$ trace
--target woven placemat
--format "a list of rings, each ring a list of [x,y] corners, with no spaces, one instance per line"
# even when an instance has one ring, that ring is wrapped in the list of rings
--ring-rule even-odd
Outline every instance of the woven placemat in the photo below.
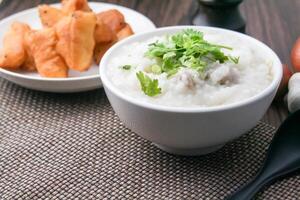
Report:
[[[264,157],[266,149],[275,131],[273,127],[263,123],[258,124],[254,129],[241,138],[227,145],[216,153],[200,157],[181,157],[168,154],[158,149],[123,126],[111,108],[103,90],[89,92],[77,94],[52,94],[32,91],[17,86],[0,79],[0,181],[0,200],[31,199],[120,199],[160,200],[194,199],[203,200],[220,200],[246,182],[258,169]],[[273,200],[277,199],[288,200],[300,199],[300,176],[294,176],[275,184],[260,194],[258,199]]]

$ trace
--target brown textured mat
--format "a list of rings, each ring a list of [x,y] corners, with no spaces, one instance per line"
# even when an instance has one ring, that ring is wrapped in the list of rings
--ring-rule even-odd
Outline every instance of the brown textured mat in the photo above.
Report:
[[[29,199],[128,199],[153,200],[199,199],[206,200],[220,200],[233,191],[250,178],[257,170],[264,156],[266,148],[275,130],[268,125],[261,123],[243,137],[213,154],[201,157],[191,158],[173,156],[163,152],[125,128],[120,122],[110,106],[102,90],[78,94],[50,94],[32,91],[19,87],[0,79],[0,196],[0,200]],[[300,176],[295,176],[275,184],[260,195],[259,199],[276,200],[274,199],[291,200],[300,199]]]

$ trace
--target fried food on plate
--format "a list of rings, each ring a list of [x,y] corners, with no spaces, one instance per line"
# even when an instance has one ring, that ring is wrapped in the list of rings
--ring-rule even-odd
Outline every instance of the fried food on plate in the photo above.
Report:
[[[87,0],[62,0],[62,8],[63,12],[67,14],[71,14],[76,11],[80,10],[82,11],[91,12],[92,10],[88,5],[88,4]]]
[[[114,44],[118,41],[119,41],[133,34],[135,34],[130,26],[130,25],[125,22],[125,19],[122,13],[115,9],[111,9],[97,14],[97,23],[95,31],[95,38],[96,44],[94,52],[94,59],[97,64],[99,64],[103,56],[108,49]]]
[[[107,24],[105,24],[101,18],[97,18],[97,22],[95,30],[95,34],[94,35],[96,43],[105,43],[113,41],[117,39],[116,33],[113,31],[111,29]]]
[[[57,78],[62,77],[67,77],[68,70],[67,66],[64,61],[59,55],[56,51],[55,48],[57,41],[57,37],[54,28],[45,28],[41,30],[32,31],[26,35],[26,39],[30,45],[30,51],[31,51],[38,71],[41,76],[48,77],[53,77]]]
[[[133,31],[128,23],[127,24],[122,13],[115,9],[112,9],[96,14],[90,8],[87,0],[61,0],[62,5],[61,9],[47,5],[46,4],[38,6],[39,17],[43,26],[42,30],[31,30],[29,26],[25,24],[17,22],[12,24],[9,31],[4,35],[3,42],[3,47],[0,51],[0,68],[5,68],[13,70],[22,69],[28,71],[37,71],[41,76],[48,77],[67,77],[68,69],[80,71],[84,71],[89,69],[92,63],[93,59],[99,63],[106,51],[117,42],[133,34]]]
[[[125,19],[122,13],[115,9],[111,9],[106,11],[98,13],[97,16],[97,20],[101,20],[102,22],[110,27],[110,29],[116,33],[120,31],[121,29],[125,27],[126,24]]]
[[[108,49],[114,44],[118,41],[119,41],[134,34],[133,30],[132,29],[129,24],[126,23],[124,27],[118,32],[116,34],[112,31],[110,35],[113,37],[105,36],[110,32],[103,28],[101,29],[99,25],[99,20],[96,27],[95,36],[96,44],[94,52],[94,59],[97,64],[99,64],[103,56]]]
[[[133,30],[132,29],[129,24],[126,24],[124,28],[120,30],[117,34],[117,37],[112,39],[107,42],[103,41],[104,42],[97,42],[95,47],[94,54],[94,59],[97,64],[99,64],[106,51],[113,45],[118,41],[119,41],[134,34]],[[100,38],[102,37],[98,37],[98,39]],[[97,38],[96,36],[95,38]]]
[[[42,5],[38,6],[39,15],[41,22],[44,27],[51,27],[53,26],[63,18],[66,14],[59,9],[52,7],[48,5]]]
[[[119,41],[134,34],[134,33],[130,25],[126,23],[125,27],[118,32],[117,35],[118,41]]]
[[[30,27],[26,24],[18,22],[13,22],[8,32],[4,35],[3,42],[3,47],[0,53],[0,68],[15,69],[19,69],[21,65],[22,65],[26,58],[26,54],[24,46],[24,37],[26,33],[30,30]]]
[[[26,54],[26,58],[24,62],[21,67],[21,69],[25,70],[26,71],[36,71],[36,67],[33,55],[32,54],[30,47],[30,44],[29,37],[26,35],[30,34],[31,31],[28,31],[25,36],[24,41],[24,46]]]
[[[99,64],[102,58],[106,52],[110,47],[116,43],[116,41],[111,41],[113,42],[101,43],[96,44],[94,51],[94,59],[97,64]]]
[[[87,70],[90,66],[92,61],[93,52],[95,45],[94,33],[96,24],[96,18],[95,14],[91,12],[75,11],[72,16],[66,17],[57,24],[56,29],[57,34],[59,39],[56,48],[58,53],[63,57],[67,64],[69,68],[79,71],[83,71]]]
[[[30,72],[35,71],[37,70],[36,67],[34,59],[32,55],[31,54],[27,54],[29,55],[21,67],[21,69],[25,70],[26,71],[32,71]]]

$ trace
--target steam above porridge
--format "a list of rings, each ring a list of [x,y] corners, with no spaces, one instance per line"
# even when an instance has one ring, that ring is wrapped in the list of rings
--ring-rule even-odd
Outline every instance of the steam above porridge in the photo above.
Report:
[[[107,70],[107,74],[114,86],[127,95],[139,100],[160,105],[176,107],[209,107],[229,104],[241,101],[256,95],[269,86],[273,79],[273,64],[266,52],[250,42],[229,33],[231,32],[219,34],[217,30],[211,30],[202,32],[192,29],[188,29],[172,35],[167,35],[158,37],[154,37],[146,41],[138,42],[125,46],[120,50],[118,55],[108,63]]]

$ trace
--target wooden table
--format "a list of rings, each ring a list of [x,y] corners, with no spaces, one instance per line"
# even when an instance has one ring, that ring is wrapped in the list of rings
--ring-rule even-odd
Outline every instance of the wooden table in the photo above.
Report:
[[[300,0],[245,0],[241,5],[241,10],[247,21],[246,33],[262,41],[271,47],[279,56],[283,63],[288,63],[290,66],[289,53],[293,43],[300,34],[300,23],[298,23],[300,18]],[[115,3],[132,8],[148,16],[158,27],[176,25],[190,24],[190,16],[194,13],[197,6],[195,1],[191,0],[107,0],[103,2]],[[45,3],[52,3],[59,2],[56,0],[26,0],[22,1],[14,0],[3,0],[2,4],[0,4],[0,19],[22,10],[37,6],[38,4]],[[267,112],[262,120],[277,127],[278,127],[288,114],[288,112],[284,103],[280,102],[281,103],[273,103]]]

